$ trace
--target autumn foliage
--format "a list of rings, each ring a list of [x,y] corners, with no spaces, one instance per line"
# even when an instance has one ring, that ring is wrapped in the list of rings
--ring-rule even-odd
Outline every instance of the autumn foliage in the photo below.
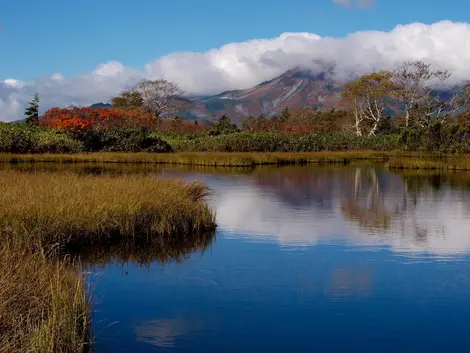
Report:
[[[156,117],[143,108],[123,109],[101,107],[103,108],[79,107],[72,106],[68,108],[53,108],[47,111],[40,123],[42,127],[65,131],[76,134],[85,133],[93,129],[123,129],[146,128],[152,131],[169,132],[183,134],[199,133],[209,130],[209,125],[200,124],[190,121],[186,121],[176,118],[161,119]]]
[[[86,132],[93,128],[103,128],[114,127],[132,128],[145,126],[150,127],[157,125],[157,119],[151,114],[142,109],[122,110],[111,108],[95,108],[87,107],[81,108],[72,106],[68,108],[53,108],[47,111],[43,119],[41,120],[40,125],[44,127],[76,133]]]

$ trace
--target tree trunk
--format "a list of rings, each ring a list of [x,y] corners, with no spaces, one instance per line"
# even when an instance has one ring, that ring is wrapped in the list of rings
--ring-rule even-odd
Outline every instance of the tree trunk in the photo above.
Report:
[[[379,123],[379,121],[375,121],[372,128],[369,133],[369,137],[370,136],[376,135],[375,134],[378,129]]]

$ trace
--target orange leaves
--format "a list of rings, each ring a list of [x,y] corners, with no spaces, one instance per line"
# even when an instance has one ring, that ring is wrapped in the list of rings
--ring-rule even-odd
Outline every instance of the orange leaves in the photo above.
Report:
[[[70,132],[78,134],[86,132],[91,129],[122,128],[134,128],[147,127],[154,131],[168,132],[180,134],[188,134],[201,133],[208,130],[209,126],[191,121],[187,121],[176,118],[161,119],[157,118],[146,110],[141,108],[125,109],[108,108],[104,107],[96,108],[81,108],[72,106],[68,108],[53,108],[47,111],[40,123],[41,126]]]
[[[53,108],[47,111],[43,119],[41,120],[40,125],[54,129],[63,130],[75,133],[85,132],[92,128],[123,127],[139,127],[144,126],[151,127],[157,125],[157,119],[151,114],[141,109],[129,110],[122,110],[110,108],[93,108],[89,107],[83,108],[72,106],[68,108]]]

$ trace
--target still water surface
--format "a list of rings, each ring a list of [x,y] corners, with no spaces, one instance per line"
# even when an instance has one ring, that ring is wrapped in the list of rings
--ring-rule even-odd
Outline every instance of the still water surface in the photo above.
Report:
[[[365,167],[334,167],[258,169],[248,173],[235,174],[168,169],[158,176],[203,180],[214,190],[210,201],[217,213],[218,232],[202,244],[185,246],[184,254],[175,257],[173,249],[162,255],[162,249],[139,249],[144,252],[159,252],[143,261],[138,255],[124,261],[119,257],[91,267],[95,296],[98,300],[93,319],[97,352],[364,352],[470,352],[470,181],[470,174],[443,175],[422,173],[393,174],[381,168]]]

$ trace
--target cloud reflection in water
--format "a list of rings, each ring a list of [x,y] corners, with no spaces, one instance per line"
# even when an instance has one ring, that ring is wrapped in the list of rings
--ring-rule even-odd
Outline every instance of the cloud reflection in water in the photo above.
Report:
[[[425,253],[441,256],[466,253],[470,250],[470,194],[466,188],[465,177],[470,178],[467,174],[455,175],[456,180],[465,179],[459,184],[445,176],[439,176],[437,184],[435,175],[404,176],[369,167],[337,169],[317,168],[288,168],[248,177],[242,183],[218,178],[210,184],[218,192],[214,202],[219,226],[233,236],[243,235],[259,241],[276,241],[283,246],[311,246],[320,242],[325,243],[341,241],[360,246],[386,246],[395,251],[410,253]]]

